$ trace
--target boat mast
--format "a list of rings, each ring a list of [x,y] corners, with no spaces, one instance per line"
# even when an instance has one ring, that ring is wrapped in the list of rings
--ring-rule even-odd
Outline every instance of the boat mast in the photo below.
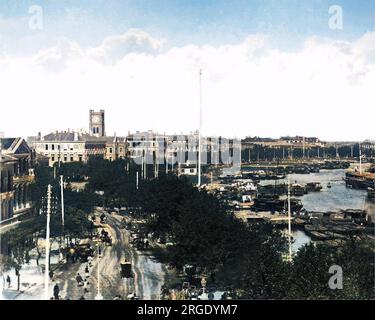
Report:
[[[290,192],[290,177],[288,177],[288,235],[289,253],[288,258],[290,262],[292,259],[292,253],[291,238],[292,237],[291,230],[291,209]]]

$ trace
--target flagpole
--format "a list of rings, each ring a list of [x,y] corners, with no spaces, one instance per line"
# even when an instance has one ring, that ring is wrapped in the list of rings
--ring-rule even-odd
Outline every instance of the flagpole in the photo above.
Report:
[[[202,120],[202,69],[200,69],[199,74],[199,100],[200,98],[199,105],[199,126],[198,149],[199,147],[198,154],[198,187],[200,187],[201,183],[201,140]]]

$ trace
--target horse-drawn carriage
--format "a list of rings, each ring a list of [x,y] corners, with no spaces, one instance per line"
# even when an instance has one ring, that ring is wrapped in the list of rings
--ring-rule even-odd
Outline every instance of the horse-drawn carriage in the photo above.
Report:
[[[112,238],[110,237],[108,232],[103,229],[101,232],[100,239],[103,243],[107,245],[112,246]]]
[[[105,224],[107,220],[107,219],[104,213],[103,212],[100,216],[100,222],[101,224]]]
[[[90,244],[86,243],[82,244],[80,244],[73,246],[71,246],[65,249],[65,253],[67,262],[72,261],[70,262],[75,262],[78,260],[81,262],[87,262],[89,256],[93,257],[94,255],[94,251],[91,246]]]

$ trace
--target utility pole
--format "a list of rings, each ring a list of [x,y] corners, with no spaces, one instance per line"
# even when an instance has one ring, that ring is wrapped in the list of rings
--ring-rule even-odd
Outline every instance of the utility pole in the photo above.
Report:
[[[64,229],[65,224],[65,220],[64,203],[64,188],[63,175],[60,176],[60,181],[61,197],[61,205],[62,225]]]
[[[142,153],[141,166],[141,177],[143,180],[144,176],[144,152],[142,149]]]
[[[172,149],[171,163],[171,171],[173,175],[174,163],[174,152]]]
[[[147,156],[145,153],[144,164],[144,175],[143,179],[147,179]]]
[[[303,159],[305,159],[305,137],[303,137]]]
[[[50,224],[51,204],[51,185],[48,185],[47,198],[47,213],[46,234],[46,244],[45,265],[45,300],[49,300],[49,270],[50,250]]]
[[[139,173],[137,170],[136,175],[136,190],[138,190],[139,186]]]

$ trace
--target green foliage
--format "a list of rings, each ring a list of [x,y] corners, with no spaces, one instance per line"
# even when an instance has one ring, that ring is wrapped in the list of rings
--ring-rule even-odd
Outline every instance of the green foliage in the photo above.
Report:
[[[77,210],[81,210],[87,213],[88,214],[92,212],[94,206],[103,204],[102,203],[102,198],[97,195],[93,194],[93,193],[86,190],[80,191],[79,192],[66,188],[64,191],[64,203],[66,207],[71,207],[76,209]],[[57,195],[60,197],[60,194]]]
[[[34,170],[35,176],[35,180],[36,181],[31,184],[30,189],[31,198],[37,211],[38,211],[41,206],[42,202],[42,197],[45,197],[47,189],[48,184],[53,184],[53,175],[52,168],[42,165],[36,165],[35,169]]]
[[[88,167],[85,163],[81,162],[69,162],[67,163],[61,163],[59,168],[58,169],[58,174],[64,176],[66,181],[69,182],[84,182],[88,175]]]
[[[180,270],[186,265],[193,266],[202,273],[209,274],[215,273],[219,281],[224,285],[240,285],[247,276],[247,282],[255,283],[250,277],[256,274],[265,274],[271,270],[282,266],[281,254],[285,248],[285,241],[277,231],[273,229],[271,225],[265,224],[254,225],[250,227],[230,214],[224,204],[212,195],[202,190],[199,190],[184,180],[171,175],[141,184],[140,201],[147,215],[146,219],[149,231],[157,237],[163,236],[168,237],[173,245],[168,246],[166,262]],[[255,282],[259,286],[264,286],[264,282]],[[275,266],[267,265],[270,260]],[[247,271],[252,270],[251,276]],[[265,258],[271,258],[268,262]]]

